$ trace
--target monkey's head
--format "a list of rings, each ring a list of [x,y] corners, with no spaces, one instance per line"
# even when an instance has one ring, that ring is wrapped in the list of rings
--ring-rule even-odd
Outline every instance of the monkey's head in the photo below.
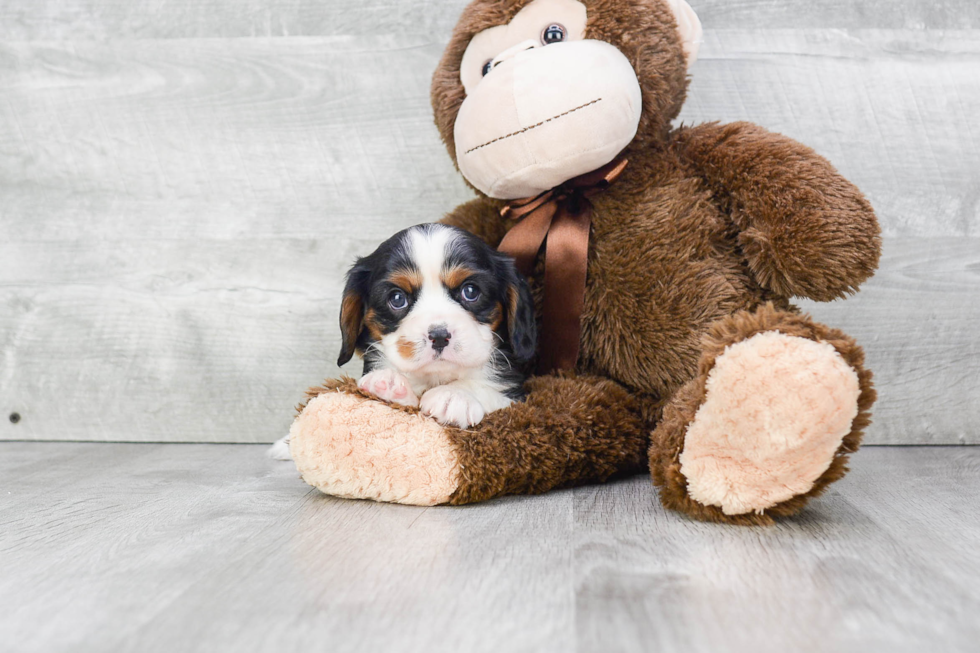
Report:
[[[604,165],[625,150],[638,150],[665,137],[684,100],[687,86],[687,67],[695,61],[702,33],[699,21],[685,0],[475,0],[464,10],[432,80],[432,101],[438,129],[459,169],[474,188],[497,200],[530,197]]]

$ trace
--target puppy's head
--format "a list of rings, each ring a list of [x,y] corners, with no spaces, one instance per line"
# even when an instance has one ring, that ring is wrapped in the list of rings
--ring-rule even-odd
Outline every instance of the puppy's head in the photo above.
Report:
[[[340,321],[344,344],[337,364],[344,365],[356,351],[377,353],[402,374],[444,374],[462,368],[479,369],[491,362],[505,366],[530,360],[534,356],[536,333],[532,299],[526,283],[509,258],[498,253],[467,231],[439,224],[422,224],[397,233],[369,256],[359,259],[349,272],[343,298]]]

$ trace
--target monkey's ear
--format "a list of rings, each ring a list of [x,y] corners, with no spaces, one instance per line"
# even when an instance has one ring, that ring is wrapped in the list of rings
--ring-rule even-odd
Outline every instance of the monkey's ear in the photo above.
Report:
[[[537,332],[534,308],[534,301],[527,283],[523,276],[518,273],[512,262],[508,260],[508,272],[506,276],[506,318],[509,342],[514,355],[518,362],[522,363],[530,361],[536,353],[537,343]]]
[[[370,277],[370,269],[364,265],[362,259],[358,261],[347,274],[341,305],[340,322],[342,337],[342,348],[337,362],[338,366],[342,366],[352,358],[355,352],[357,343],[362,330],[368,292],[368,285]]]
[[[685,56],[688,69],[696,62],[700,46],[703,41],[703,31],[701,23],[698,17],[686,0],[666,0],[674,15]]]

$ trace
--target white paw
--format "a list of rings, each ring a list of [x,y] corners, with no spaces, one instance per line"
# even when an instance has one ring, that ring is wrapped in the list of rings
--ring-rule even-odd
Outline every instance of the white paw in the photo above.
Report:
[[[289,436],[287,435],[271,445],[267,451],[267,455],[271,458],[275,460],[287,461],[292,460],[289,447]]]
[[[451,424],[464,428],[477,424],[483,419],[485,412],[484,408],[475,396],[463,390],[449,386],[437,386],[425,392],[420,400],[420,406],[423,413],[432,417],[442,424]]]
[[[365,374],[358,382],[358,387],[362,390],[373,395],[386,402],[415,407],[419,406],[419,399],[410,386],[406,378],[394,370],[377,370]]]

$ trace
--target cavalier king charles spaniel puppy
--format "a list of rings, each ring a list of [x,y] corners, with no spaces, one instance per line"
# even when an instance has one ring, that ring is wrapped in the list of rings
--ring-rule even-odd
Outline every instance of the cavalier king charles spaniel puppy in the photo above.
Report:
[[[523,382],[536,349],[536,329],[533,301],[526,281],[516,269],[512,260],[462,229],[439,224],[420,224],[395,234],[370,255],[358,259],[348,273],[341,308],[342,347],[337,365],[346,364],[356,352],[363,357],[363,371],[358,388],[386,402],[416,407],[439,422],[465,428],[479,423],[485,414],[503,408],[523,398]],[[270,452],[274,458],[288,458],[288,440],[284,438]]]

